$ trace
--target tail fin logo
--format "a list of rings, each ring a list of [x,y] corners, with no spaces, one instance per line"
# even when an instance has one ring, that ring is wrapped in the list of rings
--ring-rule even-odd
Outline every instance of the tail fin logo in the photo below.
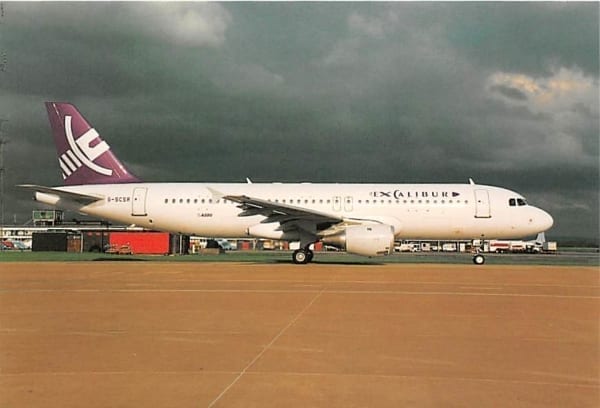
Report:
[[[106,176],[112,176],[113,170],[100,166],[94,162],[95,160],[110,149],[109,145],[103,140],[96,144],[92,145],[94,141],[99,138],[98,132],[92,127],[75,141],[71,124],[72,117],[67,114],[64,118],[64,124],[65,134],[70,148],[59,157],[59,163],[65,179],[81,167],[84,166],[97,173]]]

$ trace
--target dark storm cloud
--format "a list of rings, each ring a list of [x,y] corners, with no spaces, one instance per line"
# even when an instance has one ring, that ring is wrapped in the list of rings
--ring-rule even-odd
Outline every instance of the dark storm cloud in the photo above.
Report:
[[[117,153],[143,179],[157,181],[242,181],[248,176],[259,181],[464,182],[471,176],[477,181],[516,189],[557,216],[558,234],[598,236],[598,3],[582,3],[129,3],[4,3],[5,15],[0,22],[0,50],[8,56],[6,72],[0,72],[0,117],[8,117],[7,186],[21,183],[60,184],[42,101],[60,99],[75,102]],[[11,186],[9,212],[26,214],[29,204]]]
[[[553,66],[577,67],[589,75],[597,76],[599,68],[597,53],[599,42],[598,36],[590,34],[598,30],[598,3],[572,4],[555,2],[542,5],[534,3],[498,3],[467,3],[459,5],[448,4],[439,12],[447,15],[446,33],[450,44],[470,57],[483,67],[533,74],[550,74]]]

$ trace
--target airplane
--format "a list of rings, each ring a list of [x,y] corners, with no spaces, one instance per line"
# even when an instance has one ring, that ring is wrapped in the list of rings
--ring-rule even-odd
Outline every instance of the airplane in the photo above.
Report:
[[[73,104],[47,101],[46,106],[65,186],[50,187],[28,184],[20,186],[34,192],[35,201],[116,222],[176,233],[209,237],[234,238],[248,237],[300,242],[300,248],[292,253],[292,263],[303,264],[311,262],[314,255],[310,247],[315,242],[344,249],[349,253],[370,257],[387,255],[393,252],[395,241],[403,238],[441,240],[518,238],[547,230],[553,225],[553,218],[545,211],[528,204],[522,195],[504,188],[477,184],[470,179],[468,184],[409,184],[253,183],[248,179],[243,183],[145,183],[131,173]],[[474,264],[484,264],[485,258],[479,252],[473,259]]]

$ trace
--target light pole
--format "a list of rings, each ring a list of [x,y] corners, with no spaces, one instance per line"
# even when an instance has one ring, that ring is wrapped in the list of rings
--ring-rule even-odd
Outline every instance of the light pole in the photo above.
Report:
[[[2,125],[9,120],[4,119],[0,119],[0,242],[2,242],[4,237],[4,174],[5,170],[4,163],[4,145],[8,142],[3,137]],[[0,251],[4,251],[4,245],[0,245]]]

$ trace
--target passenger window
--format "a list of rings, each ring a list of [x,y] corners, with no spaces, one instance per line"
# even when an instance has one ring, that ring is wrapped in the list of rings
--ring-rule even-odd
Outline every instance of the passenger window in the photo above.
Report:
[[[516,200],[514,198],[510,198],[512,199],[509,199],[509,206],[516,206]]]

